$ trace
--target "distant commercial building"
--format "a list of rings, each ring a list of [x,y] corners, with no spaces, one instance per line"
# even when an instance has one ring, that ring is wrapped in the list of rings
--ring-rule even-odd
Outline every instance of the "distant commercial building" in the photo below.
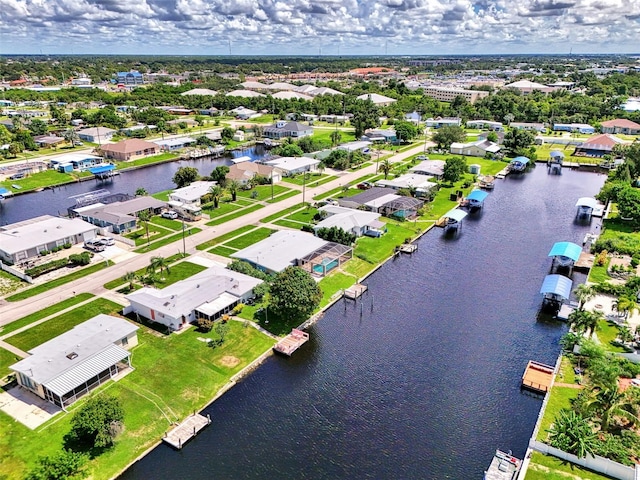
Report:
[[[454,87],[436,86],[428,86],[423,88],[424,95],[434,98],[437,100],[447,102],[452,102],[457,97],[463,97],[470,103],[474,103],[479,99],[487,97],[490,93],[488,91],[480,90],[468,90]]]
[[[535,91],[539,91],[544,93],[548,93],[552,92],[556,90],[556,88],[552,87],[528,80],[520,80],[504,86],[504,88],[511,88],[517,90],[521,93],[526,95],[531,93]]]
[[[144,75],[138,71],[133,70],[128,72],[118,72],[116,76],[117,83],[127,86],[143,85],[145,82]]]

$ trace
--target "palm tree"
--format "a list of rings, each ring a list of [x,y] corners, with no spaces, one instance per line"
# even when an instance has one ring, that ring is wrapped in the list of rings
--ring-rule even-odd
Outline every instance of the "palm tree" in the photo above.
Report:
[[[80,141],[80,139],[77,132],[76,132],[74,128],[68,128],[64,133],[64,137],[65,141],[71,143],[72,147],[75,147],[76,143]]]
[[[635,311],[640,311],[640,306],[635,298],[631,296],[620,296],[615,303],[615,306],[618,311],[619,312],[623,313],[624,317],[626,318]]]
[[[138,277],[135,272],[132,271],[128,271],[122,278],[123,281],[129,283],[129,289],[131,292],[134,288],[134,282]]]
[[[334,147],[339,144],[341,139],[342,139],[342,133],[338,130],[336,130],[331,133],[330,137],[332,144]]]
[[[137,216],[139,222],[142,223],[145,228],[146,235],[147,239],[147,245],[149,245],[149,222],[151,218],[151,214],[148,210],[139,211]]]
[[[597,312],[591,312],[584,310],[576,310],[570,314],[568,319],[574,330],[579,334],[585,333],[585,335],[589,338],[596,329],[599,321],[603,318],[601,313]]]
[[[549,441],[552,446],[576,455],[581,458],[585,457],[588,454],[593,455],[597,440],[597,436],[594,432],[592,427],[587,420],[572,410],[568,409],[562,409],[556,417],[551,427],[548,431],[549,435]]]
[[[213,185],[212,187],[211,185],[209,192],[214,203],[214,208],[218,208],[220,199],[223,193],[223,188],[219,185]]]
[[[146,189],[142,187],[138,187],[135,192],[135,196],[143,196],[148,195],[148,193]]]
[[[237,191],[241,188],[241,184],[236,180],[232,180],[228,182],[227,187],[232,196],[232,201],[236,202],[237,195]]]
[[[619,419],[625,419],[632,425],[639,425],[640,419],[637,414],[637,408],[632,399],[630,393],[632,389],[622,392],[618,388],[617,382],[611,382],[611,384],[603,385],[595,385],[588,394],[588,397],[584,404],[586,411],[591,412],[597,416],[602,430],[608,432],[617,427]]]
[[[324,161],[321,161],[316,167],[316,168],[320,174],[322,174],[326,168],[326,163],[325,165]]]
[[[157,256],[151,258],[149,266],[147,268],[147,272],[154,274],[159,270],[161,274],[166,270],[170,274],[170,270],[168,262],[166,258]]]
[[[384,177],[386,181],[388,175],[390,172],[392,167],[391,164],[388,159],[385,159],[379,166],[378,171],[384,173]]]
[[[574,293],[578,299],[579,303],[579,310],[582,310],[584,308],[584,304],[595,296],[595,292],[593,288],[585,284],[580,284],[574,291]]]

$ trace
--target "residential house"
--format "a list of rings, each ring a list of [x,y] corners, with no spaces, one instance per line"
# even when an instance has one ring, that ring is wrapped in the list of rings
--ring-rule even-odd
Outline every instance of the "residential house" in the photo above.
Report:
[[[309,92],[304,92],[302,93],[307,93],[315,97],[317,96],[326,95],[344,95],[344,93],[328,87],[317,87],[315,88]]]
[[[366,130],[363,139],[376,143],[377,142],[386,142],[393,143],[398,141],[397,135],[395,130],[387,129],[372,129],[370,130]]]
[[[281,170],[272,166],[249,161],[242,162],[239,162],[229,166],[229,171],[226,176],[227,181],[235,180],[242,185],[246,185],[256,176],[261,176],[272,180],[273,183],[279,183],[282,179],[282,174]]]
[[[512,128],[517,129],[527,130],[537,132],[546,132],[546,126],[542,123],[520,122],[512,122],[508,125]]]
[[[332,205],[324,205],[317,210],[327,216],[313,227],[317,235],[318,229],[336,227],[353,234],[359,237],[363,235],[373,236],[377,237],[381,235],[386,225],[378,220],[380,216],[379,213],[354,209]]]
[[[127,139],[113,144],[101,145],[100,150],[105,158],[120,161],[127,161],[150,156],[159,153],[160,147],[155,143],[149,142],[139,139]]]
[[[103,163],[102,157],[85,153],[75,152],[55,156],[50,159],[49,164],[52,169],[60,172],[67,173],[75,170],[78,171],[83,171]]]
[[[82,243],[95,237],[98,230],[95,226],[80,219],[72,219],[44,215],[21,222],[0,226],[0,260],[5,263],[16,264],[26,260],[38,257],[41,253],[68,244],[74,245]]]
[[[265,89],[269,91],[294,91],[296,87],[296,86],[293,85],[289,83],[283,82],[273,82],[275,83],[265,85],[264,88]],[[254,82],[257,83],[259,82]]]
[[[432,127],[436,129],[446,126],[461,126],[462,120],[459,118],[438,118],[436,119],[430,118],[426,120],[426,127]]]
[[[118,201],[106,204],[102,203],[97,203],[85,206],[77,207],[73,207],[68,210],[71,216],[78,217],[87,222],[100,228],[105,232],[112,232],[118,234],[126,232],[135,229],[137,224],[137,215],[142,211],[148,211],[154,214],[158,214],[164,208],[166,208],[166,203],[149,196],[143,196],[124,201]]]
[[[295,138],[300,138],[313,135],[313,126],[307,125],[294,121],[282,121],[282,120],[263,129],[263,136],[272,139],[279,139],[288,137]]]
[[[442,160],[424,160],[416,165],[410,169],[410,172],[422,175],[431,176],[437,179],[441,179],[444,173],[444,169],[446,162]]]
[[[254,81],[246,81],[239,84],[245,89],[250,90],[267,90],[268,86],[267,85],[260,82]]]
[[[466,122],[467,128],[474,129],[483,129],[492,130],[498,132],[500,132],[504,130],[502,123],[493,121],[483,120],[471,120]]]
[[[453,142],[450,147],[450,153],[457,155],[462,155],[480,157],[485,157],[487,154],[494,155],[500,151],[501,147],[497,144],[488,140],[478,140],[474,142],[464,143]]]
[[[313,100],[313,97],[299,92],[289,91],[279,91],[271,96],[276,99],[290,100],[293,99],[310,101]]]
[[[579,123],[563,124],[557,123],[552,126],[553,131],[577,132],[584,134],[591,134],[595,133],[595,128],[592,126],[587,124]]]
[[[245,140],[245,132],[242,130],[236,130],[232,138],[233,141],[240,142],[244,142]]]
[[[320,115],[319,118],[320,121],[324,121],[328,123],[337,123],[341,124],[346,122],[350,120],[351,119],[353,115],[352,114],[342,115],[334,115],[328,114],[326,115]]]
[[[267,165],[280,169],[286,176],[290,176],[305,172],[315,171],[321,160],[303,156],[304,157],[281,157],[261,162]]]
[[[249,90],[243,89],[239,89],[241,90],[236,90],[228,92],[225,96],[239,97],[248,98],[265,97],[265,95],[260,93]]]
[[[154,140],[154,143],[159,146],[161,150],[166,151],[173,151],[188,147],[197,142],[194,138],[188,137],[178,137],[176,138],[172,138],[161,140]]]
[[[82,129],[77,132],[78,136],[81,140],[100,144],[111,140],[113,136],[117,133],[116,130],[104,127],[92,127],[88,128]]]
[[[28,357],[10,366],[11,370],[16,373],[16,379],[19,385],[40,397],[56,405],[64,410],[79,398],[118,375],[124,370],[131,369],[131,353],[127,350],[137,345],[137,331],[139,327],[124,319],[104,314],[99,314],[50,340],[28,351]]]
[[[187,186],[175,190],[169,194],[169,198],[168,205],[179,214],[183,217],[190,220],[197,220],[201,218],[202,212],[201,206],[202,204],[202,197],[209,194],[213,186],[218,184],[214,181],[196,181]]]
[[[418,198],[403,196],[397,194],[395,189],[380,187],[374,187],[352,197],[347,197],[339,199],[339,205],[345,207],[379,213],[392,218],[403,219],[413,218],[417,215],[417,211],[424,205],[424,201]]]
[[[294,230],[280,230],[265,239],[230,255],[231,257],[246,261],[256,268],[269,273],[278,273],[290,266],[299,266],[314,275],[323,276],[334,268],[338,267],[351,258],[353,248],[332,242],[328,242],[305,232]]]
[[[144,132],[146,137],[146,133],[151,133],[152,130],[156,130],[157,126],[153,125],[137,124],[137,125],[126,127],[120,130],[120,132],[128,136],[137,136],[140,134],[137,132]]]
[[[247,108],[243,106],[240,106],[236,108],[229,111],[229,113],[233,115],[238,119],[245,120],[259,116],[258,112],[254,110]]]
[[[365,93],[355,98],[366,101],[371,101],[374,105],[379,106],[388,106],[397,101],[396,99],[385,96],[380,94],[374,93]]]
[[[640,135],[640,124],[627,119],[616,119],[612,120],[601,122],[601,132],[607,134],[617,134],[636,135]]]
[[[133,313],[166,326],[172,331],[178,331],[200,318],[215,320],[228,313],[237,305],[246,302],[254,297],[253,289],[263,282],[256,278],[218,266],[213,266],[190,277],[161,289],[146,287],[138,290],[126,296],[130,305],[123,310],[125,314]]]
[[[381,179],[376,182],[376,186],[390,188],[394,190],[408,189],[413,190],[414,188],[417,196],[427,196],[431,190],[437,186],[437,184],[431,181],[433,177],[414,173],[406,173],[408,174],[401,175],[393,179]]]
[[[56,135],[39,135],[33,137],[34,142],[41,148],[45,148],[56,147],[65,142],[65,139]]]
[[[575,156],[598,157],[602,157],[606,154],[611,154],[615,146],[625,144],[623,140],[611,134],[601,134],[590,138],[576,147],[574,154]]]
[[[213,96],[218,95],[219,92],[210,89],[204,88],[195,88],[184,92],[179,95],[184,96],[191,96],[195,95],[206,96]]]

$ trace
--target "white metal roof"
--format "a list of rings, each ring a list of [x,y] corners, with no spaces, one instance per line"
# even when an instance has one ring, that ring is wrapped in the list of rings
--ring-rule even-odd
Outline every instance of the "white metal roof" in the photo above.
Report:
[[[196,181],[185,187],[177,189],[170,193],[169,198],[172,200],[186,202],[192,202],[198,200],[209,192],[211,187],[212,187],[218,183],[214,181]]]
[[[313,167],[319,164],[320,160],[302,156],[303,157],[282,157],[271,160],[264,162],[266,164],[275,167],[279,168],[285,171],[294,171],[305,168],[309,167]]]
[[[318,210],[326,212],[330,215],[317,224],[314,229],[337,227],[346,231],[368,225],[377,220],[381,215],[377,213],[330,205],[325,205]]]
[[[232,305],[238,301],[239,297],[229,294],[225,292],[215,299],[210,302],[205,303],[199,306],[196,310],[206,315],[211,316]]]

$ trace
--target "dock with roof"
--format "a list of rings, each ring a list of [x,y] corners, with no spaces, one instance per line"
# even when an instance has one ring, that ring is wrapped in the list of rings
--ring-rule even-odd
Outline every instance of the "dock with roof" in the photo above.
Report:
[[[553,271],[554,267],[558,267],[572,269],[575,264],[580,258],[583,252],[581,246],[571,242],[556,242],[547,256],[552,257],[552,263],[551,270]]]
[[[465,206],[471,209],[479,209],[483,207],[485,199],[488,197],[488,192],[479,189],[475,189],[466,197],[461,206]]]
[[[450,210],[437,221],[435,225],[445,229],[454,228],[458,231],[461,227],[461,222],[468,214],[464,211],[458,208],[455,208]]]

